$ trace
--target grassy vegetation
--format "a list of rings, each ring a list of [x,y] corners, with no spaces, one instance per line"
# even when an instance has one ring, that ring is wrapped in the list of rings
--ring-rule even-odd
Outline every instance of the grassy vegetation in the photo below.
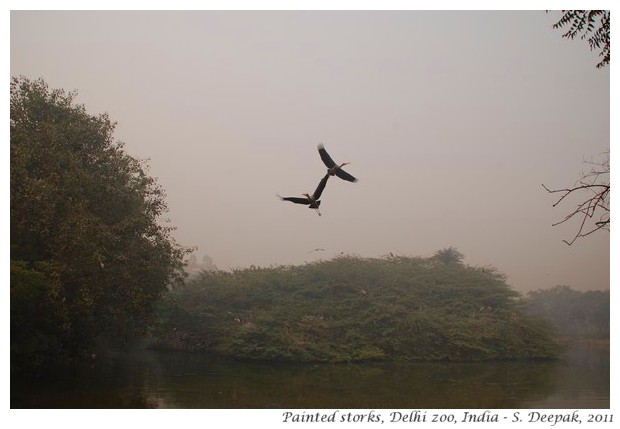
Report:
[[[205,273],[169,294],[159,308],[159,322],[155,333],[157,347],[209,351],[228,356],[246,359],[307,361],[420,360],[470,360],[554,358],[559,350],[552,338],[551,328],[542,320],[526,316],[521,308],[519,295],[506,284],[504,277],[494,269],[466,266],[459,262],[447,263],[435,258],[402,257],[366,258],[345,256],[299,266],[285,266]]]

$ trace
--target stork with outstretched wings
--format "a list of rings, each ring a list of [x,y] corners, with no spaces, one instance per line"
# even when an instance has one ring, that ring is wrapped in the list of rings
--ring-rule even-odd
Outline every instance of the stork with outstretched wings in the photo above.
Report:
[[[321,216],[319,209],[321,203],[320,198],[323,191],[330,176],[329,174],[326,174],[321,180],[313,194],[304,193],[304,198],[300,197],[281,197],[279,194],[278,196],[281,200],[288,201],[298,204],[308,205],[309,208],[315,209],[318,215]]]
[[[336,164],[327,152],[323,144],[321,143],[317,146],[321,159],[328,169],[328,175],[332,176],[335,175],[340,178],[347,181],[353,182],[357,182],[356,178],[342,169],[344,165],[350,164],[350,162],[345,162],[340,164]]]

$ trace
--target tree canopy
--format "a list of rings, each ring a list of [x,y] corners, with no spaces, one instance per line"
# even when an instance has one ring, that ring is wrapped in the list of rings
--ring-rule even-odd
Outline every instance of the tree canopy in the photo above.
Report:
[[[390,256],[382,259],[343,256],[331,260],[302,265],[208,272],[171,292],[159,309],[158,346],[173,349],[211,352],[243,359],[308,361],[527,359],[554,357],[558,351],[546,322],[523,314],[518,294],[507,285],[503,275],[491,268],[472,267],[459,263],[445,263],[433,258]]]
[[[436,251],[433,257],[437,260],[445,264],[461,264],[464,257],[464,255],[455,248],[449,247]]]
[[[49,88],[44,81],[19,77],[11,80],[10,113],[10,158],[11,304],[11,363],[20,362],[22,358],[32,359],[31,354],[53,356],[87,352],[97,338],[125,338],[143,330],[151,320],[153,303],[160,298],[170,283],[179,280],[185,249],[171,238],[172,227],[163,223],[160,216],[167,211],[164,191],[146,171],[144,163],[126,154],[121,143],[113,138],[114,125],[106,114],[89,115],[84,106],[75,103],[76,94]]]

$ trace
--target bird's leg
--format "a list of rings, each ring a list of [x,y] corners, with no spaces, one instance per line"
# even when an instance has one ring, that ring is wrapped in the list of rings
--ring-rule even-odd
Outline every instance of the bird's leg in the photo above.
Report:
[[[319,216],[321,216],[321,214],[318,208],[315,208],[316,211]]]

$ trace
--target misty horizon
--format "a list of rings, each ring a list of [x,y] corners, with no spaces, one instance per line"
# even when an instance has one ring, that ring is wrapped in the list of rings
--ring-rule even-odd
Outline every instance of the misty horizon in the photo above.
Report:
[[[132,157],[147,160],[148,172],[165,190],[173,236],[183,246],[195,247],[198,262],[207,254],[218,269],[297,265],[348,254],[373,259],[387,255],[431,257],[438,250],[453,247],[464,255],[464,264],[495,267],[518,292],[566,285],[579,290],[606,290],[610,284],[610,233],[603,230],[567,246],[562,240],[574,237],[578,222],[551,226],[572,211],[572,201],[553,208],[558,196],[546,192],[542,185],[555,189],[574,185],[610,147],[610,68],[596,69],[597,56],[582,39],[567,40],[552,26],[559,16],[558,12],[522,11],[11,11],[11,75],[44,80],[50,87],[78,92],[77,100],[91,114],[107,113],[117,125],[114,135]],[[316,148],[319,143],[359,181],[355,184],[331,176],[321,197],[321,216],[307,207],[280,200],[276,195],[295,196],[313,192],[326,171]]]

